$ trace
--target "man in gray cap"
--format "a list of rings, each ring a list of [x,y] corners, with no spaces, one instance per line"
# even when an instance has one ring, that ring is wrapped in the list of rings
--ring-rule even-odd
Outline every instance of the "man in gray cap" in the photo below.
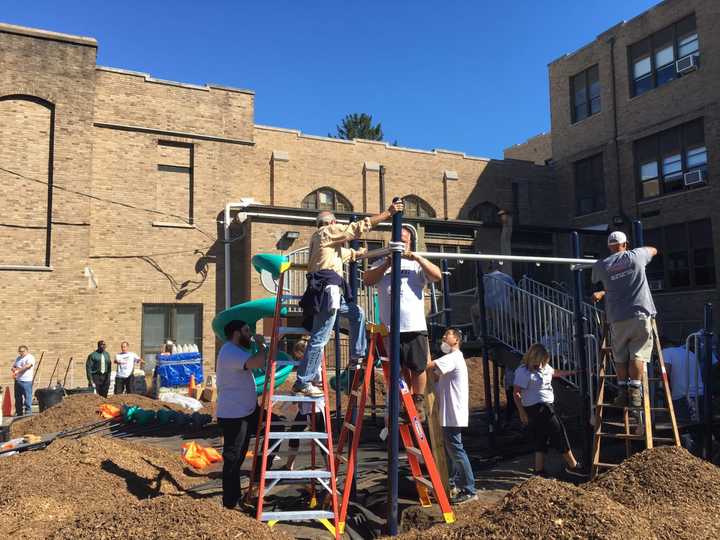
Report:
[[[626,235],[620,231],[615,231],[608,236],[608,248],[611,252],[610,256],[596,262],[592,269],[592,283],[602,282],[605,290],[594,293],[593,298],[596,303],[606,297],[606,314],[610,327],[614,360],[620,392],[614,403],[618,406],[627,406],[638,407],[642,406],[642,397],[641,384],[644,368],[643,364],[650,361],[653,348],[652,318],[657,314],[646,277],[645,268],[657,253],[657,249],[653,247],[640,247],[629,250]]]

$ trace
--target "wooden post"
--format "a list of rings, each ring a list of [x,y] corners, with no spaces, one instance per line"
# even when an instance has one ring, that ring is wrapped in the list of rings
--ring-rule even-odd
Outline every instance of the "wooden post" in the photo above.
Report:
[[[436,405],[434,381],[432,373],[428,372],[427,379],[425,402],[425,407],[428,425],[429,436],[434,459],[445,490],[449,495],[449,479],[448,466],[444,447],[442,427],[440,421],[438,408]]]

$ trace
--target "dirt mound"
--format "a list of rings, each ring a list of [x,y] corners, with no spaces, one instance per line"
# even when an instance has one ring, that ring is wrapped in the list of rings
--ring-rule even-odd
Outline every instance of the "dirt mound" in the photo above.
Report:
[[[215,540],[246,538],[263,540],[270,539],[284,540],[292,537],[276,529],[271,531],[269,527],[237,511],[226,510],[216,501],[198,500],[185,496],[173,496],[167,495],[139,502],[128,506],[124,505],[109,511],[99,511],[86,514],[59,529],[47,538],[55,540],[122,540],[137,538],[152,540],[178,539]]]
[[[512,489],[498,505],[489,508],[483,503],[469,503],[459,508],[460,522],[456,525],[441,525],[422,531],[413,531],[402,535],[404,539],[460,540],[482,538],[503,540],[519,538],[528,539],[560,538],[567,539],[627,539],[630,530],[634,539],[652,539],[657,538],[644,518],[635,516],[624,507],[601,493],[592,492],[561,482],[539,478],[533,478]]]
[[[117,507],[125,509],[140,500],[164,494],[178,494],[197,481],[184,474],[179,455],[157,448],[120,440],[95,437],[88,437],[78,440],[58,440],[41,452],[30,452],[0,459],[0,537],[42,538],[65,522],[89,511],[107,511]]]
[[[660,447],[637,454],[626,460],[619,466],[586,486],[589,491],[605,493],[613,500],[647,516],[660,538],[720,538],[720,468],[697,458],[682,448],[672,447]]]
[[[145,409],[158,410],[164,408],[180,411],[191,412],[182,407],[135,394],[113,395],[106,399],[96,394],[79,394],[66,397],[61,403],[27,419],[14,422],[10,427],[10,437],[18,437],[30,433],[38,435],[42,434],[59,432],[71,428],[86,425],[101,420],[97,412],[98,407],[105,402],[120,406],[124,404],[138,406]]]

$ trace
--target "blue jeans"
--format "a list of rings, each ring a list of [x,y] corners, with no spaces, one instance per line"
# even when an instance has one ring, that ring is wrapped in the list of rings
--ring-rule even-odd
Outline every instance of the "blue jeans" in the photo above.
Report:
[[[365,328],[365,315],[362,309],[354,303],[346,303],[342,297],[339,310],[330,310],[316,314],[313,321],[313,326],[304,357],[297,370],[297,386],[304,387],[320,377],[321,365],[324,349],[330,339],[338,312],[341,317],[347,318],[350,326],[351,358],[356,359],[362,358],[366,355],[367,343]]]
[[[464,449],[462,442],[461,433],[462,428],[458,427],[451,427],[443,426],[444,446],[448,460],[450,484],[459,490],[474,495],[476,492],[474,476],[467,454]]]
[[[14,387],[15,404],[16,416],[20,416],[24,414],[31,414],[32,400],[32,381],[21,381],[15,380]]]

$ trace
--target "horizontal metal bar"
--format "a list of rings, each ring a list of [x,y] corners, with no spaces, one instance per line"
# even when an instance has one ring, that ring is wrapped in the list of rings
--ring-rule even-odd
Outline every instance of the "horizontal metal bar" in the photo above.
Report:
[[[383,257],[388,255],[393,251],[388,247],[384,247],[386,248],[381,248],[369,251],[365,253],[361,254],[356,257],[358,259],[363,259],[378,258]]]
[[[488,261],[527,262],[534,262],[550,264],[589,265],[593,264],[598,261],[594,259],[562,258],[558,257],[527,256],[492,254],[475,254],[453,253],[431,252],[415,252],[415,254],[431,260],[440,260],[444,259],[449,260]]]

